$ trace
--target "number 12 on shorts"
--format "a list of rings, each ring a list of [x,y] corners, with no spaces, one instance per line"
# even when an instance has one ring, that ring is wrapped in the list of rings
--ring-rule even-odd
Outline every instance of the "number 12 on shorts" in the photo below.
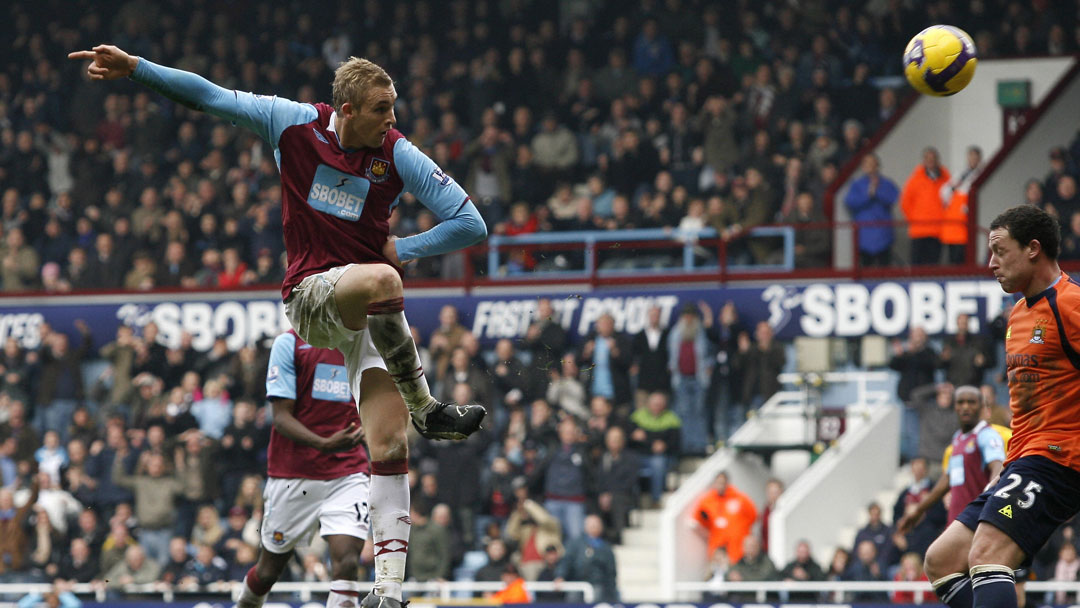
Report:
[[[354,503],[354,508],[357,514],[357,521],[367,525],[369,524],[369,506],[367,502],[361,502],[359,503]]]
[[[1035,481],[1029,481],[1022,491],[1023,499],[1017,502],[1018,507],[1024,509],[1030,508],[1034,503],[1036,499],[1036,494],[1042,491],[1043,487]],[[1010,492],[1022,483],[1023,481],[1020,475],[1014,473],[1008,475],[1009,483],[994,493],[995,497],[1006,499],[1010,498]]]

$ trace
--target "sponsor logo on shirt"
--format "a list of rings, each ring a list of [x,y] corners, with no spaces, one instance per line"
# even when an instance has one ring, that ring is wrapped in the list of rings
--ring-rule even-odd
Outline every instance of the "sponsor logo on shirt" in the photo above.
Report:
[[[315,136],[318,140],[325,144],[329,144],[329,142],[327,138],[323,135],[316,129],[313,127],[312,129]]]
[[[280,375],[280,369],[278,365],[271,365],[268,371],[267,382],[271,383],[275,382],[279,379]]]
[[[318,211],[349,221],[357,221],[361,214],[371,184],[368,180],[357,176],[351,175],[325,165],[320,164],[316,171],[308,197],[308,204]]]
[[[324,363],[319,363],[316,368],[314,380],[312,386],[312,397],[316,399],[343,402],[351,402],[350,389],[346,368],[343,366]]]
[[[389,178],[389,169],[390,165],[389,161],[375,157],[373,157],[366,171],[366,177],[371,181],[375,183],[381,183],[385,181]]]

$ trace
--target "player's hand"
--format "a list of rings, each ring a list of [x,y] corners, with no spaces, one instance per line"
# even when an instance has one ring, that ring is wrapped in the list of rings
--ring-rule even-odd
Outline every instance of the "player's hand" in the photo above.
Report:
[[[340,430],[329,437],[324,438],[322,445],[318,448],[323,452],[336,452],[349,450],[359,445],[363,438],[363,428],[351,422],[347,428]]]
[[[92,80],[113,80],[128,77],[134,72],[138,62],[138,58],[132,56],[115,46],[111,45],[98,45],[87,51],[78,51],[69,53],[68,58],[75,60],[91,60],[92,62],[87,69],[87,73]]]
[[[904,514],[896,524],[896,533],[900,535],[905,535],[910,532],[913,527],[917,517],[913,514]]]
[[[397,237],[393,235],[389,235],[383,247],[383,253],[385,258],[393,265],[397,267],[403,267],[411,263],[413,260],[402,262],[399,258],[397,253],[396,244]]]

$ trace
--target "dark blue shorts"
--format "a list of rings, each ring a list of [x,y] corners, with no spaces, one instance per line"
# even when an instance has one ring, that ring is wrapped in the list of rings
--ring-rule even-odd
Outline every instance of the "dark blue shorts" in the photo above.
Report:
[[[1029,566],[1034,556],[1062,523],[1072,518],[1080,509],[1080,472],[1054,462],[1042,456],[1025,456],[1006,465],[997,483],[973,500],[955,519],[974,532],[980,522],[986,522],[1001,530],[1025,552],[1026,556],[1023,566]]]

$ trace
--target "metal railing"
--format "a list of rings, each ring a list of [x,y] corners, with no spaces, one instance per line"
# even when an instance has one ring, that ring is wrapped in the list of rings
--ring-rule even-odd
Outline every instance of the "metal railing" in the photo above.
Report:
[[[928,581],[825,581],[805,582],[783,581],[757,582],[709,582],[679,582],[674,585],[679,600],[688,594],[706,593],[720,595],[731,593],[746,594],[753,594],[756,602],[765,603],[769,594],[778,595],[783,599],[793,594],[827,594],[830,600],[837,603],[851,602],[851,595],[858,593],[921,592],[914,595],[913,603],[939,603]],[[1072,581],[1034,581],[1026,583],[1025,593],[1034,594],[1061,591],[1074,595],[1080,592],[1080,582]]]
[[[640,249],[681,248],[681,262],[675,267],[664,269],[687,273],[706,272],[712,274],[722,268],[729,272],[785,272],[795,268],[795,230],[793,226],[758,226],[749,230],[739,239],[778,238],[782,241],[781,262],[773,264],[728,264],[725,255],[726,244],[713,227],[690,231],[664,228],[600,231],[574,231],[535,233],[512,236],[494,235],[487,239],[487,276],[495,280],[509,278],[502,270],[501,254],[514,250],[537,251],[583,251],[582,269],[541,270],[517,274],[541,279],[556,276],[616,276],[630,273],[645,274],[648,269],[607,269],[598,267],[598,252],[622,249],[628,244],[632,244],[633,253],[628,253],[627,257],[640,256]],[[715,260],[698,263],[695,259],[704,252],[715,255]],[[714,240],[719,250],[713,252],[707,247]]]
[[[93,596],[96,602],[105,602],[111,592],[119,592],[127,595],[160,596],[163,602],[173,602],[188,596],[220,595],[234,600],[239,597],[243,583],[238,580],[213,584],[192,589],[172,586],[166,583],[155,583],[108,588],[99,584],[84,583],[72,585],[71,591],[78,595]],[[429,582],[403,582],[402,591],[408,595],[423,594],[443,600],[451,600],[461,593],[497,592],[507,585],[499,582],[451,581],[433,581]],[[558,582],[525,582],[525,589],[531,593],[546,592],[580,593],[585,603],[592,603],[595,599],[595,591],[592,583],[576,581]],[[281,582],[274,585],[271,594],[296,594],[301,602],[311,602],[313,594],[330,593],[330,582]],[[54,588],[52,584],[40,583],[15,583],[11,584],[0,584],[0,595],[17,596],[36,592],[44,594]],[[359,582],[363,592],[370,591],[375,584],[371,582]]]

